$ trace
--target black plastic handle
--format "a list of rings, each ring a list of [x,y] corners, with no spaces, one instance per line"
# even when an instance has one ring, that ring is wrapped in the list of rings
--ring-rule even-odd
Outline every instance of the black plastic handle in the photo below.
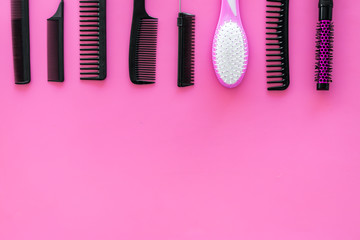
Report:
[[[333,10],[333,0],[320,0],[319,3],[319,20],[332,20]]]
[[[145,18],[149,17],[149,16],[146,11],[145,4],[145,0],[134,0],[134,16],[140,17],[141,18]]]

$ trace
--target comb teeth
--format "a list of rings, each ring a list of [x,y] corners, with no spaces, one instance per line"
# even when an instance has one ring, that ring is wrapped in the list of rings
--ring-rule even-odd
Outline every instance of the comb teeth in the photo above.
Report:
[[[194,85],[194,66],[195,54],[194,50],[195,42],[195,17],[196,16],[184,13],[180,13],[178,18],[179,34],[179,51],[178,74],[178,87],[185,87]]]
[[[288,35],[288,24],[289,0],[266,0],[271,3],[267,7],[267,23],[266,31],[267,36],[266,40],[267,50],[267,56],[266,54],[268,65],[267,78],[269,79],[267,83],[271,85],[268,89],[269,91],[280,90],[285,90],[289,87],[290,83],[289,68],[289,58]]]
[[[318,23],[317,36],[317,40],[316,49],[317,47],[316,56],[316,72],[315,81],[320,84],[327,84],[332,82],[332,74],[331,76],[332,71],[333,49],[333,23],[329,20],[323,20]]]
[[[146,18],[144,19],[139,19],[137,28],[135,48],[134,65],[134,70],[135,78],[130,78],[134,84],[151,84],[155,83],[156,77],[156,62],[157,42],[158,20],[150,18]]]
[[[104,80],[107,74],[106,53],[106,0],[81,0],[80,3],[80,67],[81,80]]]
[[[14,66],[15,84],[26,84],[30,82],[30,50],[29,27],[29,4],[28,0],[11,0],[11,12],[12,34],[13,54]]]

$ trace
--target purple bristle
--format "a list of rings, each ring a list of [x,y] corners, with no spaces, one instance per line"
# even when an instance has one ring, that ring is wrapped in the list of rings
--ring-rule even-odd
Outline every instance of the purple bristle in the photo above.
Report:
[[[323,20],[318,23],[317,38],[316,69],[316,81],[321,84],[322,83],[328,83],[332,82],[332,74],[331,76],[332,71],[333,49],[333,25],[332,21],[328,20]]]

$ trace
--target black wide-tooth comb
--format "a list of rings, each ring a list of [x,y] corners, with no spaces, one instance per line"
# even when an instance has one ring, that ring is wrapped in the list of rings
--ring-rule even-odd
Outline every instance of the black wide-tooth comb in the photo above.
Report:
[[[195,16],[190,14],[184,13],[181,10],[181,0],[180,1],[180,10],[178,19],[177,24],[179,28],[179,36],[178,45],[179,43],[178,49],[179,53],[178,54],[178,87],[185,87],[194,85],[194,66],[195,54],[194,50],[195,42]]]
[[[63,14],[64,14],[63,10],[64,4],[63,0],[61,0],[58,8],[56,13],[50,18],[47,20],[48,40],[47,38],[48,46],[48,81],[59,82],[64,82],[64,23]]]
[[[145,7],[145,0],[134,0],[134,5],[132,25],[130,41],[129,60],[129,72],[131,81],[135,84],[151,84],[155,83],[156,77],[156,62],[157,40],[158,23],[158,19],[150,17],[147,13]]]
[[[106,0],[81,0],[80,3],[80,61],[81,69],[80,67],[81,80],[104,80],[107,75],[106,28]]]
[[[18,84],[26,84],[30,82],[30,50],[29,27],[29,0],[11,0],[11,16],[12,32],[13,54],[14,65],[15,83]]]
[[[278,91],[285,90],[289,87],[290,83],[289,62],[289,48],[288,35],[289,13],[289,0],[266,0],[272,4],[267,6],[267,20],[266,25],[267,32],[266,34],[271,36],[266,38],[267,52],[267,62],[268,74],[267,78],[269,79],[268,83],[270,86],[268,89],[269,91],[278,90]]]

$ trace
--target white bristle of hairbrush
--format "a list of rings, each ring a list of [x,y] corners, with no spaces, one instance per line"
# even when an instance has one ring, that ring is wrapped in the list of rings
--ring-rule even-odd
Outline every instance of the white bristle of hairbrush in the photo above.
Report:
[[[214,47],[214,55],[216,70],[220,77],[225,83],[230,85],[235,84],[246,71],[247,63],[247,58],[248,54],[246,41],[245,39],[245,35],[243,31],[238,24],[232,21],[227,21],[221,26],[216,35]]]

